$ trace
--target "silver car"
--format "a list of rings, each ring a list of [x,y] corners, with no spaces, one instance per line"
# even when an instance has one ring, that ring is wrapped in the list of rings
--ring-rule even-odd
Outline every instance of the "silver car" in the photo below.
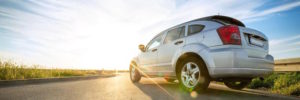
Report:
[[[183,23],[163,31],[154,37],[146,46],[142,45],[138,45],[141,52],[140,54],[132,59],[130,66],[130,77],[132,82],[138,82],[143,77],[164,77],[167,81],[172,82],[178,80],[181,86],[185,89],[191,91],[205,90],[211,81],[218,81],[223,82],[228,87],[234,89],[241,89],[247,86],[251,82],[252,78],[259,77],[270,73],[273,71],[274,59],[268,52],[268,38],[262,33],[254,29],[248,28],[241,22],[233,18],[217,15],[219,16],[212,16],[201,18]]]

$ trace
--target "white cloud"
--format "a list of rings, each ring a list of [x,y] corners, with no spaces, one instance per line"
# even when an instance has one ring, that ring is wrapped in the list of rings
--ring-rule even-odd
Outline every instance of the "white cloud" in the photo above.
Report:
[[[280,46],[280,44],[285,44],[291,41],[295,40],[300,39],[300,35],[295,35],[297,36],[293,36],[286,38],[271,40],[270,41],[270,45],[275,47],[276,46]]]
[[[300,56],[300,52],[296,52],[300,50],[300,35],[296,35],[294,36],[286,37],[278,39],[271,40],[270,42],[270,46],[269,51],[270,49],[270,54],[272,54],[276,59],[287,58],[299,57]]]
[[[270,9],[265,10],[261,12],[257,12],[257,14],[255,14],[249,17],[250,18],[263,16],[274,13],[284,11],[289,10],[293,8],[298,7],[300,6],[300,1],[296,1],[298,2],[294,2],[286,4],[281,5]]]
[[[285,4],[265,10],[260,11],[254,10],[262,5],[267,1],[261,0],[245,0],[241,1],[233,0],[216,0],[204,1],[191,0],[187,1],[161,0],[148,0],[144,1],[138,0],[90,0],[89,2],[68,0],[60,1],[52,1],[6,1],[14,4],[10,7],[4,6],[0,4],[0,15],[6,17],[0,17],[0,27],[10,31],[0,33],[0,34],[16,34],[8,37],[10,45],[0,47],[0,54],[5,57],[9,56],[20,59],[25,62],[50,66],[58,66],[64,68],[88,68],[92,69],[101,68],[118,68],[127,69],[130,59],[139,52],[137,45],[140,43],[146,43],[155,35],[166,28],[186,21],[205,16],[220,14],[230,16],[244,20],[250,20],[253,18],[262,17],[269,14],[287,10],[299,6],[299,2],[292,4]]]

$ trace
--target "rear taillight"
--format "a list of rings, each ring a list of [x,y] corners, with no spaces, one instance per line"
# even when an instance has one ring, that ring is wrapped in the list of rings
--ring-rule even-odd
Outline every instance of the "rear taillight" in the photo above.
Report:
[[[241,45],[241,39],[239,30],[238,26],[232,25],[226,25],[228,26],[224,26],[217,29],[217,31],[224,45],[230,44],[233,45]]]

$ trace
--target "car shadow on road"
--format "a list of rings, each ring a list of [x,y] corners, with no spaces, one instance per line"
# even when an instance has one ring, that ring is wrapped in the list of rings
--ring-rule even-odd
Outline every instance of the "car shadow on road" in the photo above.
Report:
[[[267,100],[278,100],[281,98],[270,97],[262,95],[258,95],[254,93],[248,93],[244,91],[240,91],[227,89],[219,89],[215,87],[210,87],[204,92],[196,93],[198,92],[192,92],[192,93],[184,91],[185,90],[181,89],[178,83],[174,83],[160,82],[162,81],[156,82],[143,82],[143,81],[139,83],[135,83],[135,87],[136,86],[143,92],[154,100],[187,100],[194,99],[201,100],[199,99],[206,100],[262,100],[260,99]]]

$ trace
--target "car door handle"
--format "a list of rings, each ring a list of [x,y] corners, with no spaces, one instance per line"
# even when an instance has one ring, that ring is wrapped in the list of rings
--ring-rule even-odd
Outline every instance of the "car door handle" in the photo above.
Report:
[[[183,43],[183,41],[178,41],[173,44],[177,45]]]
[[[153,52],[157,51],[157,49],[152,49],[152,53]]]

